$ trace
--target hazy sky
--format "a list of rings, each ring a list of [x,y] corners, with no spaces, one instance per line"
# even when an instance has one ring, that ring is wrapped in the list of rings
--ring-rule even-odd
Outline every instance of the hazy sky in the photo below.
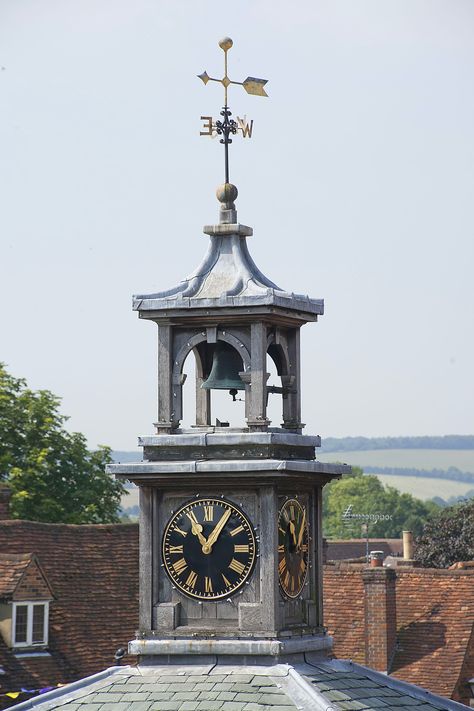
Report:
[[[229,56],[229,75],[239,81],[250,75],[267,78],[269,99],[249,96],[239,86],[229,94],[233,113],[255,119],[252,140],[236,139],[231,147],[231,178],[239,188],[239,221],[255,228],[248,245],[259,268],[282,288],[325,299],[326,314],[302,332],[305,431],[326,436],[474,433],[474,3],[470,0],[255,0],[221,4],[200,0],[0,0],[0,232],[1,358],[15,376],[25,376],[32,388],[48,388],[62,397],[70,428],[85,432],[92,447],[101,442],[122,449],[135,447],[137,435],[150,433],[156,416],[156,327],[131,312],[131,294],[170,288],[194,269],[207,247],[201,226],[217,220],[216,186],[222,181],[222,146],[199,135],[201,115],[217,114],[222,102],[220,87],[195,78],[203,70],[220,77],[224,57],[216,42],[226,34],[235,40]]]

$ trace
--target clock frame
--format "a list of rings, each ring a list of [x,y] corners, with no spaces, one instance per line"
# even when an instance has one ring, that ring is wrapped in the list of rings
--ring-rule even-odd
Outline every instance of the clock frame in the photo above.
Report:
[[[189,598],[210,601],[215,601],[225,599],[239,591],[249,579],[254,569],[256,558],[256,536],[252,523],[242,509],[227,499],[207,497],[194,499],[184,504],[172,515],[165,528],[162,539],[162,557],[164,568],[173,585]]]
[[[278,517],[278,573],[280,588],[282,592],[287,598],[294,599],[301,595],[305,585],[309,566],[309,527],[307,506],[303,505],[297,498],[289,498],[280,507]]]

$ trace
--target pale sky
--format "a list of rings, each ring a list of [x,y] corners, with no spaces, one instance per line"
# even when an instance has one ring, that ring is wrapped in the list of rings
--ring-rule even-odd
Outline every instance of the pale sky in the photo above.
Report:
[[[268,99],[249,96],[238,86],[230,94],[230,109],[255,121],[252,140],[236,138],[231,148],[231,179],[239,187],[238,220],[255,228],[248,247],[260,270],[283,288],[325,300],[326,312],[319,322],[302,328],[303,414],[307,434],[380,436],[474,434],[474,3],[470,0],[248,0],[221,4],[202,0],[0,0],[0,235],[1,357],[13,375],[26,377],[32,388],[47,388],[63,398],[62,411],[70,416],[69,428],[85,432],[92,447],[101,442],[117,449],[134,449],[137,435],[151,433],[156,414],[156,327],[131,312],[131,294],[171,288],[197,266],[207,246],[201,227],[218,219],[214,189],[222,180],[222,146],[199,135],[201,115],[217,115],[223,98],[217,84],[203,85],[195,76],[205,70],[212,76],[222,76],[223,55],[216,42],[227,34],[235,41],[229,56],[229,76],[239,81],[250,75],[268,79]]]

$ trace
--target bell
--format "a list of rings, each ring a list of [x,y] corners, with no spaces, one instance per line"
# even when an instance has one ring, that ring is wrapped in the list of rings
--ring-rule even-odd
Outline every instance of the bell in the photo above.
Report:
[[[201,387],[205,389],[216,389],[229,390],[235,401],[236,390],[244,390],[245,386],[239,375],[243,368],[243,362],[238,352],[231,346],[224,342],[220,341],[216,346],[213,355],[212,367],[208,378],[202,383]]]

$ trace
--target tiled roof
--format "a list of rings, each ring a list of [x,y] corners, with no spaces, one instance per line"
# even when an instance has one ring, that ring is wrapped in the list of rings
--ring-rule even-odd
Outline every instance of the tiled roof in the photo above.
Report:
[[[14,520],[0,521],[0,549],[10,556],[33,552],[38,558],[55,597],[50,606],[50,633],[48,654],[32,657],[17,657],[9,650],[0,636],[0,665],[7,673],[0,676],[0,709],[5,707],[6,699],[1,692],[18,690],[22,687],[36,689],[81,678],[105,668],[114,662],[114,654],[118,647],[126,647],[129,640],[135,637],[138,615],[138,526],[134,524],[126,525],[81,525],[51,524]]]
[[[456,703],[433,695],[416,687],[348,662],[337,661],[318,664],[259,666],[247,667],[218,664],[206,667],[184,666],[117,668],[44,696],[16,706],[16,711],[31,709],[46,711],[57,709],[68,711],[338,711],[460,711],[465,708]]]
[[[472,695],[466,680],[474,675],[473,623],[474,619],[474,573],[473,569],[461,570],[414,569],[397,569],[396,588],[397,631],[397,646],[390,671],[391,675],[411,683],[415,683],[438,694],[468,703]],[[334,653],[336,657],[350,659],[361,664],[365,663],[365,629],[364,590],[361,567],[349,566],[340,569],[327,566],[324,572],[324,597],[325,623],[334,639]]]
[[[32,559],[32,553],[27,553],[18,555],[14,555],[6,553],[0,553],[0,599],[11,598],[21,579],[24,573],[28,567]]]
[[[315,671],[305,675],[306,679],[330,702],[332,707],[344,711],[400,711],[407,710],[420,711],[438,711],[449,708],[466,708],[455,702],[449,701],[424,690],[414,685],[399,681],[385,675],[353,663],[345,661],[335,661],[324,664],[316,665]]]

